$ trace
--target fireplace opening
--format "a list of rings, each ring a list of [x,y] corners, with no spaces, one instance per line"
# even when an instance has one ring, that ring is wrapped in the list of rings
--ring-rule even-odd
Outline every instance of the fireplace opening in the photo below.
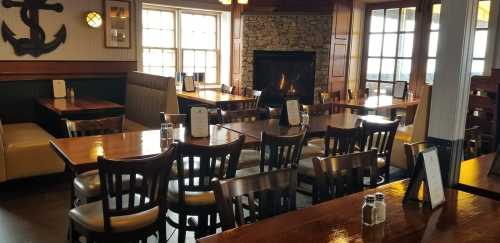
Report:
[[[277,107],[281,105],[284,99],[288,97],[298,98],[302,104],[314,104],[315,72],[315,64],[316,56],[315,52],[287,51],[254,51],[253,89],[263,91],[260,99],[261,104],[273,107]]]

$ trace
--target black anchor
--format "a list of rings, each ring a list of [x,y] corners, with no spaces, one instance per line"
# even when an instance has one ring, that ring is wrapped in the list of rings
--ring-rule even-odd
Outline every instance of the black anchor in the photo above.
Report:
[[[56,38],[51,42],[45,44],[45,33],[39,24],[39,10],[50,10],[58,12],[63,12],[63,5],[59,3],[53,4],[46,4],[47,0],[26,0],[22,2],[18,2],[10,0],[3,0],[2,3],[5,8],[17,7],[21,8],[20,13],[22,20],[30,29],[30,38],[21,38],[17,39],[15,38],[16,34],[6,25],[5,20],[2,24],[2,34],[4,41],[9,42],[14,48],[16,55],[21,56],[27,54],[37,57],[43,54],[48,53],[56,49],[60,44],[65,42],[66,38],[66,29],[64,24],[54,36]]]

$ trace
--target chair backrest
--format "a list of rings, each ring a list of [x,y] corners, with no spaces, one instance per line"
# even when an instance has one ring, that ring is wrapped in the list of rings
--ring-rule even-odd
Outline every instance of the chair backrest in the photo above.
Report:
[[[297,170],[288,168],[281,170],[220,181],[214,181],[213,186],[218,206],[220,211],[221,225],[224,231],[243,225],[291,211],[296,210],[296,198]],[[250,213],[247,217],[244,213],[244,208]],[[246,205],[244,206],[244,200]]]
[[[242,122],[250,122],[255,121],[260,119],[260,114],[259,110],[255,109],[248,109],[250,110],[245,110],[227,111],[223,111],[221,112],[222,116],[222,121],[223,123]]]
[[[221,87],[221,91],[222,93],[233,94],[234,88],[233,86],[229,86],[225,84],[222,84]]]
[[[279,119],[281,114],[281,108],[273,107],[268,107],[267,110],[268,108],[267,114],[268,112],[268,118],[271,119]]]
[[[356,150],[356,145],[360,145],[361,137],[361,128],[358,127],[354,128],[339,128],[328,126],[325,135],[325,139],[324,156],[333,156],[345,154],[352,153]]]
[[[383,156],[390,160],[393,144],[396,132],[399,124],[399,120],[394,121],[386,123],[381,123],[371,122],[364,120],[362,123],[362,133],[361,148],[366,151],[373,149],[377,150],[379,156]]]
[[[277,136],[262,132],[261,137],[261,145],[260,149],[261,155],[260,168],[260,172],[271,171],[276,169],[289,168],[294,166],[298,166],[298,162],[300,158],[305,137],[307,131],[305,130],[295,135]]]
[[[185,199],[185,192],[207,192],[212,190],[210,183],[213,179],[227,179],[235,176],[239,158],[245,136],[242,135],[234,142],[222,145],[212,146],[204,146],[185,143],[179,143],[177,152],[178,156],[176,165],[178,173],[179,202],[184,205]]]
[[[476,157],[478,157],[481,153],[482,148],[481,143],[482,143],[480,126],[473,126],[473,127],[465,129],[464,142],[464,159],[468,159]]]
[[[158,220],[166,214],[166,187],[173,162],[176,157],[177,147],[174,145],[159,155],[141,159],[129,160],[109,160],[102,157],[98,157],[98,164],[103,202],[103,210],[104,228],[106,232],[112,231],[112,218],[129,215],[138,214],[159,207]]]
[[[433,146],[431,143],[427,142],[417,142],[413,143],[406,143],[404,144],[407,163],[407,169],[409,176],[411,176],[414,170],[416,163],[418,154],[429,148]]]
[[[427,139],[428,125],[430,105],[430,101],[432,93],[432,86],[427,85],[423,85],[420,89],[419,96],[419,103],[416,110],[415,115],[413,122],[413,128],[411,142],[425,141]]]
[[[100,135],[116,133],[122,133],[124,125],[124,119],[122,115],[117,117],[110,117],[98,119],[90,120],[65,120],[67,131],[68,137],[80,137],[85,136]]]
[[[330,115],[332,113],[332,109],[333,107],[331,103],[326,103],[324,104],[306,105],[302,105],[304,111],[308,113],[311,116]]]
[[[167,114],[163,112],[160,112],[160,119],[162,123],[171,123],[175,129],[183,126],[186,126],[187,120],[187,115],[185,114]]]
[[[318,197],[315,201],[315,203],[320,202],[350,194],[362,191],[365,187],[363,179],[368,168],[370,171],[370,182],[369,187],[376,187],[378,174],[377,167],[377,152],[374,150],[365,152],[355,153],[330,157],[322,158],[317,157],[313,158],[313,162],[318,190]]]

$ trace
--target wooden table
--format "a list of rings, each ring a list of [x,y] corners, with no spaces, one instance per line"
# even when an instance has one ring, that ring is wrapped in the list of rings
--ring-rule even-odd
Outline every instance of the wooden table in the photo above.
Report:
[[[379,116],[360,116],[348,113],[337,113],[337,114],[318,116],[311,116],[309,124],[309,135],[315,137],[322,137],[326,131],[327,126],[342,128],[351,128],[355,127],[356,122],[358,119],[375,121],[380,122],[390,122]],[[225,124],[221,124],[220,126],[252,137],[260,140],[262,131],[268,133],[275,135],[293,135],[298,133],[302,130],[300,126],[291,127],[285,126],[279,126],[279,119],[270,119],[266,120],[260,120],[252,122],[238,122]]]
[[[488,175],[490,168],[495,156],[495,153],[490,153],[492,154],[483,155],[479,157],[462,162],[461,166],[459,182],[456,188],[466,191],[480,195],[486,196],[495,199],[500,200],[500,176]]]
[[[401,108],[406,108],[409,106],[416,105],[419,103],[419,99],[414,98],[410,99],[397,99],[390,96],[384,95],[379,96],[371,96],[367,98],[362,98],[347,100],[342,100],[334,102],[334,105],[339,107],[356,109],[361,110],[368,111],[372,110],[377,112],[381,110],[391,110],[391,113],[394,109]]]
[[[66,137],[65,126],[61,121],[63,119],[94,119],[113,116],[119,116],[124,114],[124,106],[119,104],[91,97],[77,97],[72,99],[62,98],[50,98],[38,99],[36,103],[40,106],[38,117],[40,122],[46,129],[57,137]]]
[[[150,130],[152,131],[131,132],[97,136],[58,139],[50,141],[50,145],[65,162],[68,167],[76,174],[89,170],[97,168],[97,157],[100,156],[117,159],[122,158],[133,158],[158,154],[167,147],[161,144],[159,130]],[[207,146],[212,146],[224,144],[236,141],[241,134],[216,126],[211,125],[210,128],[210,138],[193,138],[187,133],[185,128],[179,128],[174,130],[174,139],[183,142]],[[250,146],[255,146],[258,142],[257,140],[247,136],[244,143]]]
[[[407,181],[398,181],[375,189],[351,195],[271,218],[252,224],[200,239],[200,243],[227,243],[231,242],[260,243],[277,243],[284,242],[288,243],[367,242],[500,242],[500,219],[500,202],[453,189],[445,189],[447,203],[434,211],[419,207],[416,202],[403,206],[402,201],[407,185]],[[361,227],[361,206],[364,195],[378,191],[385,193],[387,208],[387,218],[385,223],[374,227]]]
[[[180,112],[186,114],[187,112],[188,106],[194,103],[201,103],[213,107],[220,107],[229,104],[235,104],[237,103],[254,101],[254,98],[236,95],[233,95],[212,90],[202,90],[204,91],[190,92],[178,92],[177,95],[179,102]]]

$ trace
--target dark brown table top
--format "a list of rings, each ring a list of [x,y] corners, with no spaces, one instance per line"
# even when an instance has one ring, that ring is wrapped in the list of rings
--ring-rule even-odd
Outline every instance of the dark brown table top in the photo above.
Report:
[[[446,204],[433,211],[419,207],[417,203],[403,205],[402,202],[407,185],[407,181],[399,181],[381,187],[323,203],[268,219],[255,223],[200,239],[199,243],[223,243],[228,242],[262,243],[299,242],[303,243],[352,242],[452,242],[500,242],[500,233],[498,229],[500,225],[500,202],[453,189],[446,189]],[[384,192],[387,208],[387,218],[385,223],[372,227],[361,227],[361,207],[364,195],[376,192]]]
[[[264,131],[271,134],[278,135],[291,135],[299,133],[301,130],[301,126],[289,127],[279,125],[279,120],[275,119],[270,119],[266,120],[260,120],[252,122],[240,122],[221,124],[220,126],[255,138],[260,140],[261,134]],[[313,136],[321,136],[326,132],[327,126],[342,128],[351,128],[355,127],[356,121],[360,119],[382,122],[390,122],[379,116],[370,115],[366,116],[360,116],[348,113],[337,113],[337,114],[318,116],[310,116],[309,131]]]
[[[334,102],[335,105],[344,107],[349,108],[354,108],[371,110],[386,109],[401,108],[405,108],[408,106],[415,105],[419,103],[419,99],[415,98],[409,99],[398,99],[391,96],[382,95],[380,96],[371,96],[367,98],[360,98],[348,100],[342,100]]]
[[[88,111],[105,110],[124,109],[125,106],[111,102],[90,97],[77,97],[73,99],[67,98],[60,98],[38,99],[37,101],[39,104],[54,112],[59,115],[64,115],[78,113],[86,112]]]
[[[488,175],[491,166],[495,156],[495,153],[490,153],[492,154],[483,155],[476,158],[472,159],[462,162],[461,167],[458,188],[475,193],[495,198],[500,200],[500,176],[492,175]]]
[[[103,156],[118,159],[140,157],[158,154],[165,149],[166,146],[161,144],[159,130],[149,130],[151,131],[130,132],[105,135],[70,138],[56,139],[50,142],[51,146],[73,171],[78,172],[96,168],[97,166],[97,156]],[[224,144],[236,141],[239,138],[240,134],[221,127],[211,125],[210,128],[210,137],[206,138],[193,138],[187,133],[185,128],[179,128],[174,130],[174,139],[180,141],[199,145],[212,146]],[[251,137],[245,137],[245,144],[254,145],[259,142]]]
[[[254,98],[236,95],[233,95],[212,90],[201,90],[203,91],[191,92],[186,92],[182,91],[177,93],[177,96],[182,98],[191,100],[203,103],[210,105],[217,106],[223,103],[234,103],[250,101],[254,100]]]

